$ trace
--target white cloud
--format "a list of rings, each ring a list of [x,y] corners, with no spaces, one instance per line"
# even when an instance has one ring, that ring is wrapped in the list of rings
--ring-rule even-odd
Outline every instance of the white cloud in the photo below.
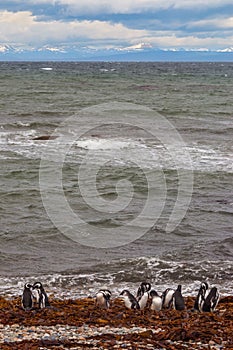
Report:
[[[169,35],[167,35],[155,37],[155,36],[150,38],[150,42],[155,45],[161,48],[180,48],[197,49],[205,47],[203,48],[215,49],[221,47],[228,47],[229,43],[233,42],[233,35],[232,35],[228,37],[221,38],[211,37],[203,38],[191,35],[190,36],[186,36],[178,37],[173,34]]]
[[[6,11],[2,11],[1,13],[0,11],[0,40],[3,41],[11,41],[13,38],[15,34],[16,36],[17,37],[22,36],[27,33],[29,29],[33,24],[33,18],[30,13],[31,12],[26,11],[22,12],[17,12],[15,13]]]
[[[136,30],[128,28],[119,23],[114,24],[104,21],[90,21],[86,20],[82,21],[73,21],[69,22],[59,21],[52,21],[48,22],[44,21],[37,21],[37,18],[27,11],[14,13],[8,11],[0,12],[0,41],[5,42],[19,42],[43,44],[43,43],[52,42],[75,41],[87,39],[88,40],[124,40],[139,39],[147,34],[147,30]]]

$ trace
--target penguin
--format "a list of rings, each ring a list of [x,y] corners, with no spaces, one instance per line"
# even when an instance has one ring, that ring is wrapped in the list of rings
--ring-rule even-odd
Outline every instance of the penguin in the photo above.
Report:
[[[106,289],[102,289],[101,291],[100,289],[96,295],[96,305],[102,308],[108,309],[110,306],[111,291]]]
[[[176,290],[173,295],[172,301],[173,303],[173,307],[175,310],[179,310],[180,311],[185,309],[185,304],[184,299],[182,295],[181,288],[182,290],[182,286],[180,285],[179,284]]]
[[[194,310],[201,311],[208,292],[208,289],[209,287],[207,282],[202,282],[200,287],[196,298],[194,304]]]
[[[136,298],[127,290],[123,290],[120,294],[120,297],[124,300],[125,304],[125,306],[129,309],[140,309],[139,303],[138,302]]]
[[[173,296],[173,295],[175,291],[173,289],[169,288],[167,288],[162,294],[162,307],[165,308],[170,308],[172,304]]]
[[[24,310],[28,310],[32,309],[33,305],[33,299],[32,290],[33,286],[29,283],[26,283],[24,286],[24,288],[21,302]]]
[[[211,312],[215,311],[216,308],[218,304],[220,297],[220,295],[216,287],[212,287],[210,291],[205,300],[202,307],[202,311],[205,312]]]
[[[149,293],[146,291],[145,291],[138,301],[139,306],[142,311],[146,306],[149,298]]]
[[[160,311],[162,308],[162,296],[161,298],[155,290],[151,290],[149,293],[149,295],[152,300],[151,304],[150,309],[154,311]]]
[[[139,287],[137,291],[137,295],[136,296],[137,300],[138,300],[142,297],[145,292],[149,292],[151,288],[151,284],[148,282],[142,282]]]
[[[37,293],[36,297],[39,308],[43,308],[51,306],[50,305],[48,298],[48,297],[41,282],[35,282],[33,286],[33,291],[34,289]]]

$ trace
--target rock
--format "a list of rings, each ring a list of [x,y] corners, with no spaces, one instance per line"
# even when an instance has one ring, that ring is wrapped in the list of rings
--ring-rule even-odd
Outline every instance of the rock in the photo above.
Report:
[[[33,140],[37,140],[35,141],[40,140],[53,140],[57,138],[58,138],[58,136],[50,135],[41,135],[43,136],[39,136],[32,139]]]

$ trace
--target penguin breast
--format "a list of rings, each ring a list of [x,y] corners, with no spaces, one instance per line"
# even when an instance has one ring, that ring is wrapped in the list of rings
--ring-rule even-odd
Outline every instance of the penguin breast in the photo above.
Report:
[[[107,305],[106,300],[103,294],[103,293],[100,292],[96,294],[96,302],[99,307],[106,307]]]
[[[140,309],[144,309],[146,307],[148,300],[148,294],[146,291],[138,302],[140,307]]]
[[[151,310],[158,311],[160,311],[162,307],[162,298],[158,296],[154,296],[156,297],[153,297],[151,305]]]

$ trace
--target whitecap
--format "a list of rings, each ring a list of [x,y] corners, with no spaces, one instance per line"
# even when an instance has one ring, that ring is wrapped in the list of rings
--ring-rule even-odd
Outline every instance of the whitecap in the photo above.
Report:
[[[138,143],[138,142],[131,140],[108,139],[107,139],[82,139],[84,140],[79,140],[75,142],[78,147],[90,150],[105,150],[129,148],[132,147],[132,148],[137,147],[143,147],[143,145]]]
[[[50,71],[54,69],[50,67],[43,67],[39,69],[46,71]]]

